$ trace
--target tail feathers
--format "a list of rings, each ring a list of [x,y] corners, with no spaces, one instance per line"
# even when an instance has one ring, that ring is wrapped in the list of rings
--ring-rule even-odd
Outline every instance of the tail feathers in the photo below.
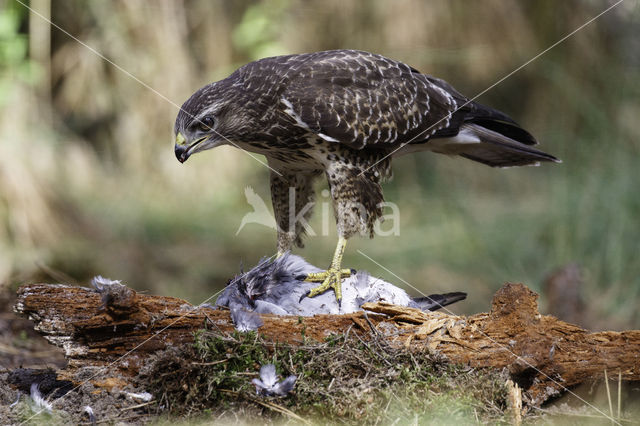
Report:
[[[528,145],[537,145],[538,143],[534,137],[528,132],[517,125],[517,123],[503,119],[477,118],[473,118],[470,122],[479,126],[485,129],[488,129],[501,135],[518,142]]]
[[[458,107],[452,114],[450,121],[450,125],[435,132],[432,138],[440,138],[455,137],[465,124],[475,124],[503,135],[509,138],[527,145],[536,145],[537,141],[533,136],[519,125],[509,116],[498,110],[470,100],[458,92],[450,84],[443,80],[434,77],[426,76],[430,83],[443,89],[456,99]]]
[[[522,143],[494,130],[475,123],[467,123],[462,125],[458,134],[454,137],[430,140],[427,145],[436,152],[452,155],[458,155],[494,167],[506,167],[530,165],[537,165],[541,162],[562,162],[554,156],[534,148],[527,144]]]
[[[529,165],[537,165],[541,162],[545,161],[552,162],[561,162],[557,158],[542,151],[514,140],[502,134],[479,125],[474,124],[472,125],[467,125],[475,136],[479,139],[480,143],[468,144],[458,154],[464,157],[493,167],[505,167]]]
[[[417,304],[420,309],[424,311],[434,311],[443,307],[465,299],[466,299],[467,294],[463,292],[451,292],[453,293],[440,294],[436,294],[424,297],[416,298],[413,299],[413,302]]]

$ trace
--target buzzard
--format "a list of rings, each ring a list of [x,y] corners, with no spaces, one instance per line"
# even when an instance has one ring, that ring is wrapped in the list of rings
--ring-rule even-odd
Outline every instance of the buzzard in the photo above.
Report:
[[[224,79],[207,85],[196,91],[183,105],[175,121],[175,156],[184,163],[192,154],[222,145],[230,145],[265,156],[271,170],[270,179],[272,201],[277,225],[277,249],[280,256],[295,245],[302,247],[303,226],[297,217],[309,218],[314,200],[313,181],[324,173],[329,184],[339,235],[337,248],[327,271],[307,274],[306,280],[323,283],[303,295],[312,297],[333,288],[339,304],[341,299],[341,280],[354,272],[341,266],[347,239],[356,234],[373,235],[373,225],[382,214],[383,193],[380,183],[391,176],[391,162],[394,157],[415,152],[426,151],[462,157],[494,167],[524,166],[546,161],[559,162],[555,157],[532,147],[537,143],[534,137],[505,114],[468,99],[443,80],[424,74],[405,64],[376,54],[353,50],[335,50],[311,53],[271,57],[246,64]]]

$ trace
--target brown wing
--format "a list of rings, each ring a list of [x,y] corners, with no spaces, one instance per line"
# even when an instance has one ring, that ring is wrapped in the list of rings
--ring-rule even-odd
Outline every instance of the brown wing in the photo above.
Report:
[[[286,87],[281,93],[282,110],[291,117],[299,127],[305,127],[327,140],[342,143],[358,149],[368,146],[394,145],[411,141],[426,140],[437,131],[449,127],[451,114],[457,109],[459,101],[450,93],[407,65],[378,55],[360,51],[340,50],[304,55],[304,60],[293,65],[286,79]]]

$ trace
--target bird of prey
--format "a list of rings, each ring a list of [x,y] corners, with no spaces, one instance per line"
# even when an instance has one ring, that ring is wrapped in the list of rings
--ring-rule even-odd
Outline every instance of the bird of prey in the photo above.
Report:
[[[356,234],[373,235],[374,223],[381,217],[383,197],[381,182],[391,176],[391,162],[394,157],[420,151],[426,151],[462,157],[494,167],[508,167],[560,161],[553,156],[531,147],[537,143],[533,136],[504,113],[470,100],[443,80],[424,74],[408,65],[376,54],[353,50],[335,50],[311,53],[271,57],[246,64],[224,79],[198,89],[183,105],[175,121],[175,156],[183,163],[193,154],[222,145],[230,145],[265,156],[271,171],[270,180],[272,200],[277,226],[277,251],[281,255],[296,245],[302,247],[303,225],[295,219],[299,212],[306,221],[311,211],[308,207],[314,200],[313,181],[324,173],[329,184],[339,236],[333,259],[326,271],[308,274],[307,280],[323,283],[305,295],[312,297],[333,288],[337,301],[341,300],[341,280],[351,274],[351,269],[342,269],[342,259],[347,239]],[[290,201],[290,192],[294,193],[295,199]]]

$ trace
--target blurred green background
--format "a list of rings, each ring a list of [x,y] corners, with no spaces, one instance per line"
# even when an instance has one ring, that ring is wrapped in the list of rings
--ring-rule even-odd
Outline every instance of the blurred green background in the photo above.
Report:
[[[606,1],[506,0],[397,0],[155,1],[31,0],[32,12],[14,0],[0,0],[0,282],[9,289],[28,281],[85,283],[99,273],[146,292],[177,296],[198,304],[223,286],[233,274],[275,251],[275,231],[252,223],[235,235],[243,215],[252,210],[243,196],[247,185],[269,201],[268,170],[236,148],[222,147],[196,156],[182,166],[173,155],[172,129],[178,106],[200,86],[224,77],[240,65],[265,56],[341,48],[363,49],[401,60],[429,74],[446,79],[465,95],[474,96],[614,3]],[[361,251],[425,293],[463,289],[471,298],[455,309],[467,313],[487,310],[492,293],[506,281],[523,282],[538,292],[554,269],[574,262],[580,267],[590,326],[611,328],[640,327],[640,173],[637,165],[640,146],[640,2],[628,0],[481,96],[478,100],[508,113],[541,140],[541,148],[561,158],[564,164],[503,170],[423,152],[394,161],[395,179],[385,186],[386,199],[400,206],[400,236],[352,240],[345,255],[345,266],[362,268],[406,288],[404,283],[357,251]],[[337,240],[334,227],[329,236],[308,237],[306,248],[297,252],[319,267],[327,265]],[[320,230],[320,213],[310,225]]]

